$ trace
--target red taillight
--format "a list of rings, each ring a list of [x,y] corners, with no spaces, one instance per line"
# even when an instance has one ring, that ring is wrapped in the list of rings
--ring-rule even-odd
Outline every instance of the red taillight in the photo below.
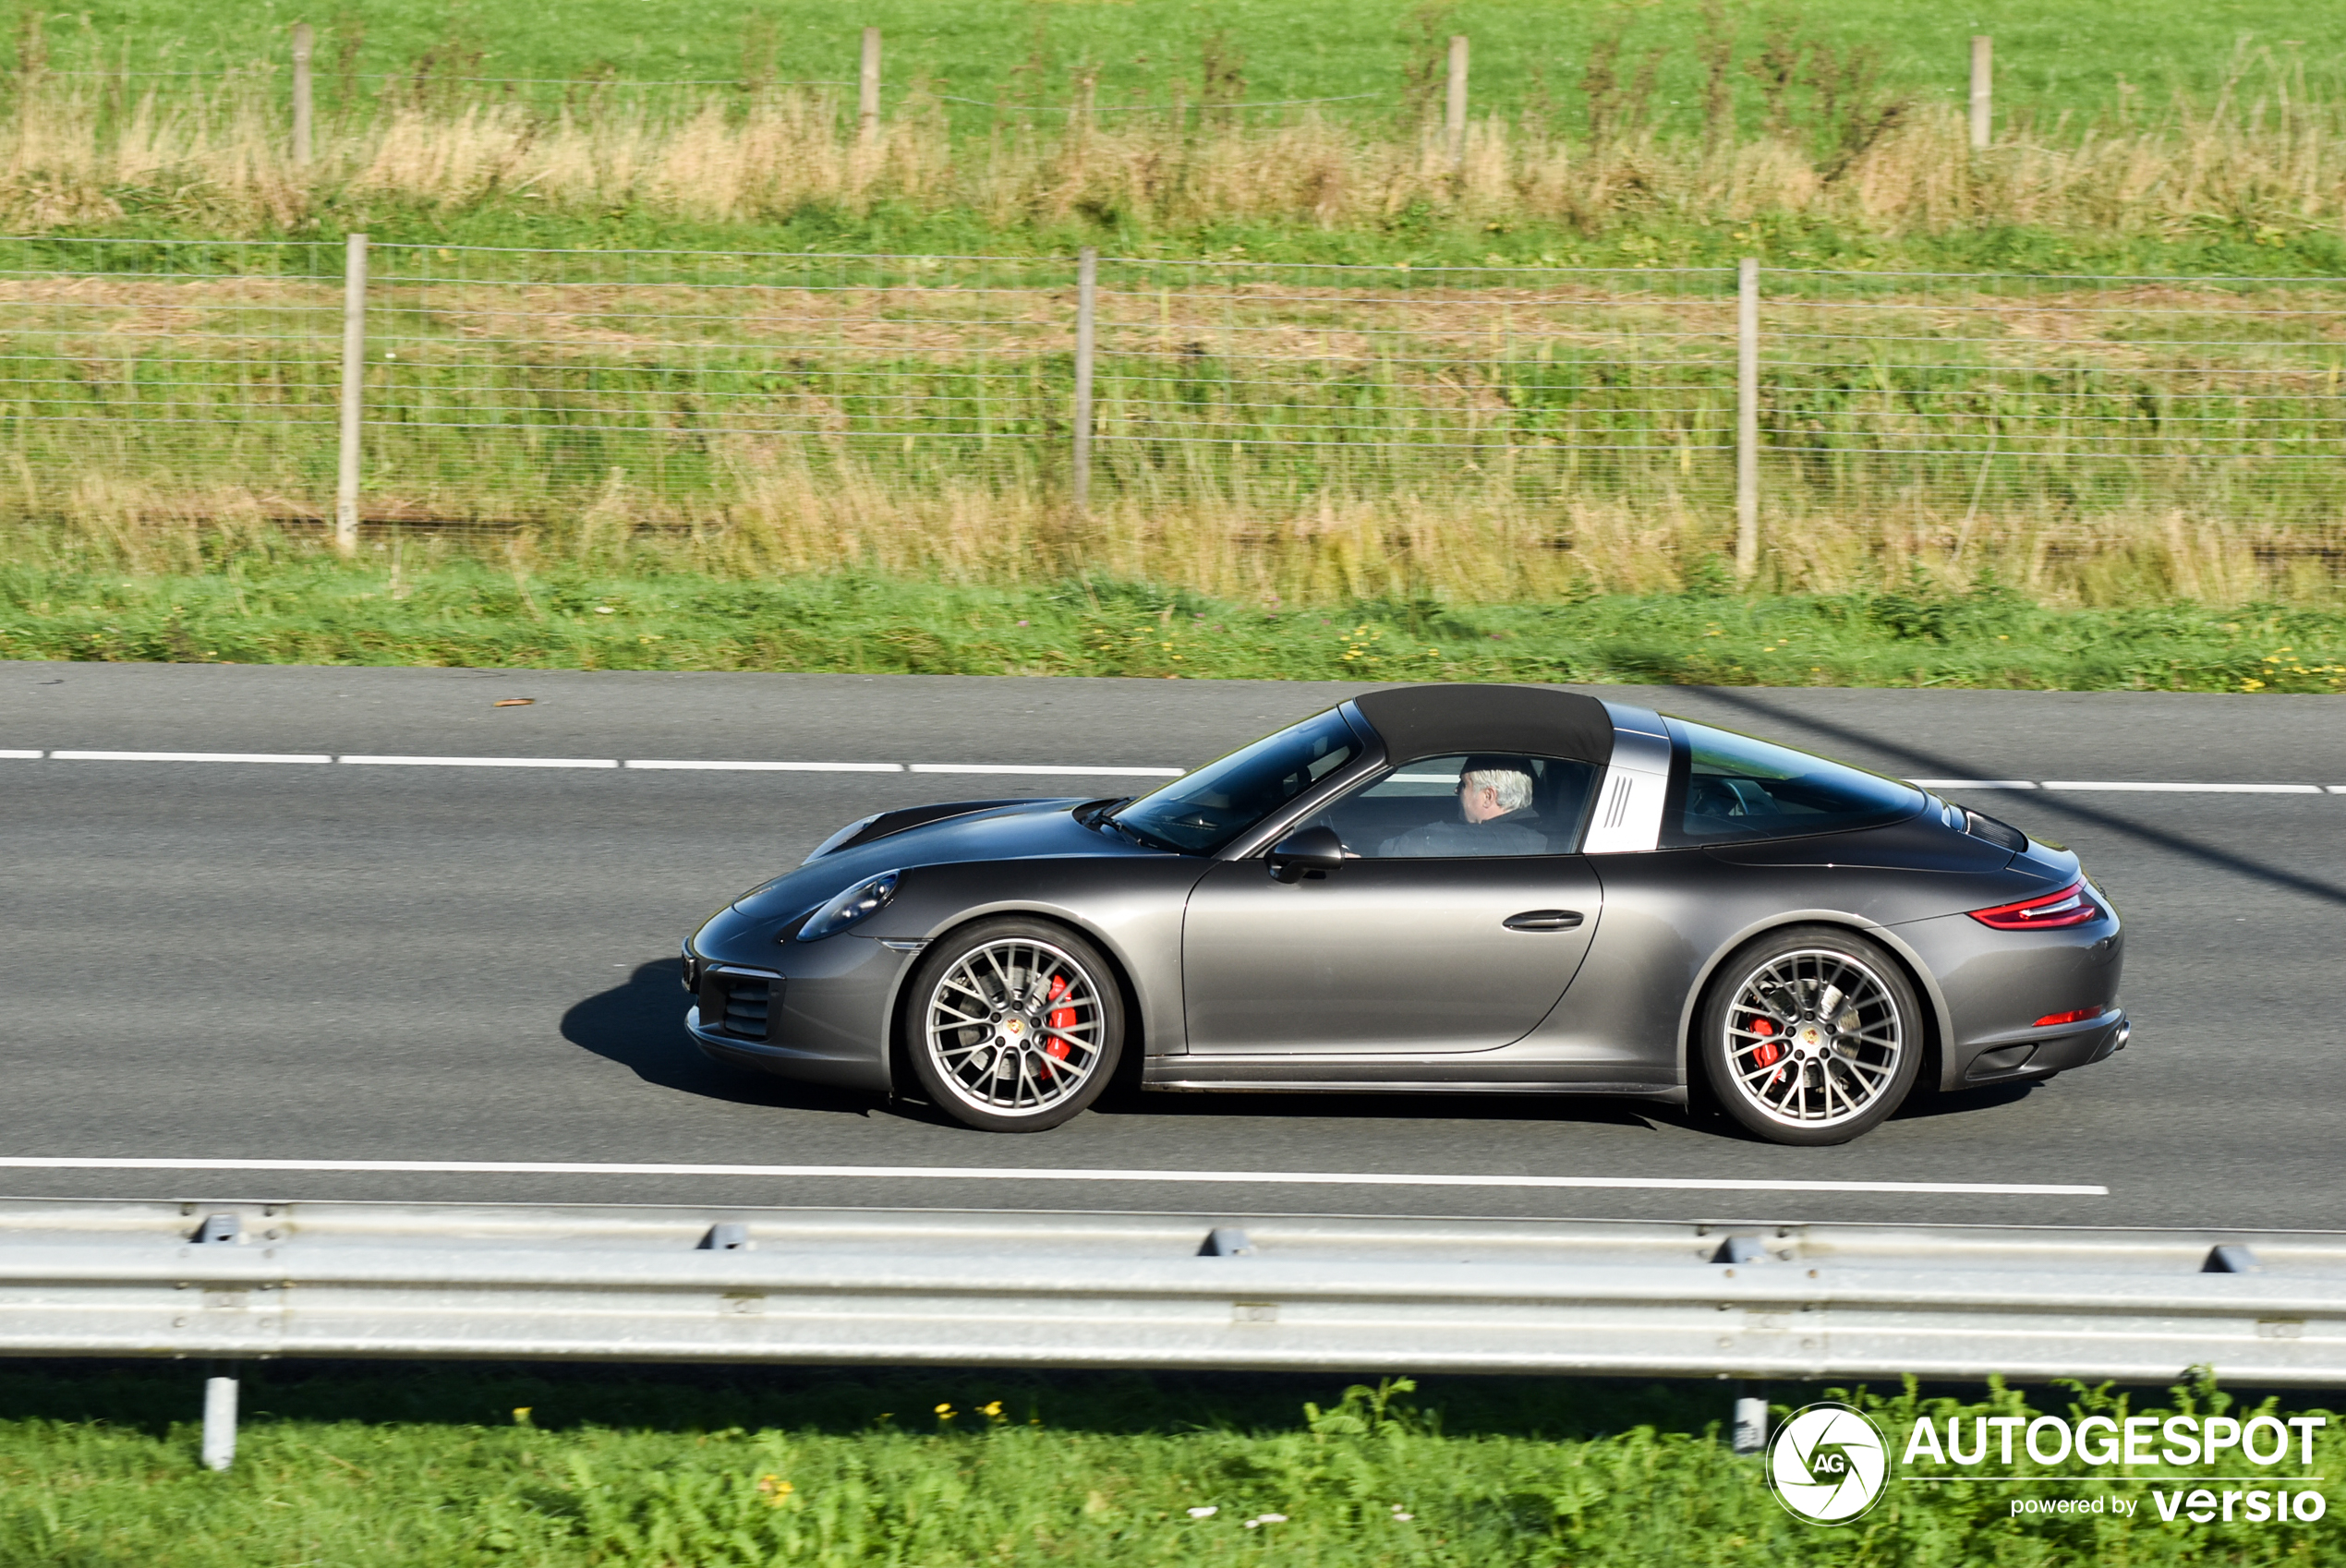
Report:
[[[1995,929],[2010,931],[2068,927],[2087,923],[2102,918],[2103,911],[2081,881],[2058,891],[2024,901],[1971,911],[1970,917]]]
[[[2102,1009],[2090,1007],[2047,1015],[2037,1019],[2031,1027],[2044,1027],[2062,1025],[2092,1019],[2100,1016]]]

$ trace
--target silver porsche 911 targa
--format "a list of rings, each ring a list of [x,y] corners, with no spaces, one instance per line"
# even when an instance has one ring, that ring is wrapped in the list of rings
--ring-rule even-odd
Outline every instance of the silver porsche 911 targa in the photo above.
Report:
[[[797,1079],[923,1098],[970,1126],[1010,1132],[1051,1128],[1085,1109],[1119,1071],[1157,1091],[1571,1092],[1684,1102],[1704,1092],[1754,1134],[1795,1145],[1845,1141],[1881,1122],[1921,1082],[1941,1089],[2036,1080],[2104,1059],[2125,1045],[2120,919],[2072,853],[1911,785],[1750,737],[1556,689],[1462,685],[1391,688],[1352,699],[1132,799],[961,802],[879,813],[840,829],[795,869],[744,894],[705,923],[683,947],[691,1034],[711,1057]]]

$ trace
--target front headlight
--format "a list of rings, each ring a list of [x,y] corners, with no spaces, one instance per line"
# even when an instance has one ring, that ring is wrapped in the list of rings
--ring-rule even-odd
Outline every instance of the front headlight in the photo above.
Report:
[[[848,928],[884,908],[895,895],[901,881],[901,872],[890,870],[853,885],[819,908],[799,929],[796,939],[801,942],[816,941]]]

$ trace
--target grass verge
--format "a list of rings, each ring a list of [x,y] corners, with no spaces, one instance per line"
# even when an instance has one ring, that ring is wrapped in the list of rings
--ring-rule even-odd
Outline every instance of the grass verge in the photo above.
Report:
[[[853,573],[747,580],[693,571],[599,572],[586,564],[510,569],[462,555],[407,571],[378,556],[353,565],[299,553],[235,560],[224,570],[143,572],[0,562],[0,658],[79,660],[1423,681],[1647,681],[1705,684],[2333,693],[2346,690],[2346,610],[2258,604],[2218,609],[2185,602],[2126,609],[2049,609],[1985,580],[1952,594],[1920,583],[1887,592],[1744,597],[1709,589],[1469,607],[1392,597],[1333,606],[1240,603],[1131,583],[1070,580],[1028,587],[966,586]]]
[[[2201,1467],[2137,1466],[2085,1488],[2020,1456],[2016,1483],[1893,1484],[1861,1522],[1833,1530],[1797,1523],[1767,1494],[1758,1462],[1729,1453],[1715,1422],[1727,1393],[1720,1383],[1637,1386],[1531,1378],[1351,1387],[1331,1378],[922,1372],[674,1371],[310,1369],[276,1364],[247,1378],[248,1420],[236,1469],[219,1476],[199,1468],[185,1368],[0,1374],[0,1400],[21,1416],[0,1423],[0,1553],[8,1562],[181,1568],[266,1564],[670,1564],[1215,1563],[1512,1565],[1769,1563],[2314,1563],[2346,1550],[2340,1515],[2304,1524],[2161,1521],[2149,1490],[2199,1485]],[[2076,1386],[2030,1395],[1994,1385],[1983,1403],[1925,1397],[1911,1386],[1847,1395],[1890,1433],[1981,1416],[2256,1413],[2206,1383],[2144,1398]],[[2011,1498],[2084,1493],[2138,1502],[2134,1513],[2013,1516]],[[2335,1417],[2316,1441],[2312,1474],[2346,1458]],[[1778,1389],[1778,1412],[1836,1391]]]

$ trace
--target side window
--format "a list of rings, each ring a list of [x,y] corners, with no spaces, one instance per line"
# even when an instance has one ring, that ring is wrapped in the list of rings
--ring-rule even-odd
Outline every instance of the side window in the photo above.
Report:
[[[1350,792],[1314,815],[1307,826],[1327,826],[1336,832],[1349,853],[1364,858],[1478,858],[1571,853],[1578,845],[1597,769],[1588,763],[1522,754],[1457,754],[1410,761]]]
[[[1757,739],[1677,719],[1668,721],[1681,756],[1664,809],[1661,848],[1678,848],[1738,839],[1789,838],[1881,825],[1913,815],[1926,805],[1925,796],[1909,785]]]

